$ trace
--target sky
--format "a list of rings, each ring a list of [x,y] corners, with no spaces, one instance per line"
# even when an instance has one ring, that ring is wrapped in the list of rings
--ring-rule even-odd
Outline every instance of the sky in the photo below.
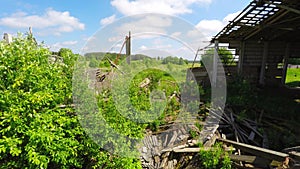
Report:
[[[25,34],[31,26],[33,34],[39,42],[43,42],[53,51],[57,51],[61,48],[71,48],[73,52],[83,54],[88,52],[101,51],[119,52],[126,35],[131,31],[132,39],[132,53],[138,53],[158,55],[157,52],[163,55],[181,55],[185,58],[191,59],[198,48],[205,46],[212,37],[222,30],[222,28],[250,3],[251,0],[110,0],[89,0],[87,1],[79,0],[2,0],[0,8],[0,33],[8,33],[16,36],[18,32]]]

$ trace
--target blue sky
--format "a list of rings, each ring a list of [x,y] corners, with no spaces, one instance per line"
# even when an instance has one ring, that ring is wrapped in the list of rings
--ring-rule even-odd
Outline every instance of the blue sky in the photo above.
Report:
[[[163,25],[170,20],[171,24],[168,28],[160,26],[158,31],[169,30],[177,26],[182,21],[198,29],[204,37],[208,39],[219,31],[240,11],[248,5],[251,0],[110,0],[90,0],[88,1],[78,0],[2,0],[0,9],[0,33],[9,33],[15,36],[17,32],[26,33],[29,26],[32,26],[34,35],[38,41],[42,41],[54,51],[64,47],[72,49],[75,53],[80,53],[91,40],[100,38],[104,34],[108,32],[113,36],[114,30],[110,23],[115,23],[115,27],[121,26],[121,23],[128,22],[135,24],[133,28],[128,28],[133,30],[132,34],[145,31],[142,29],[136,29],[135,27],[148,27],[152,28],[153,25],[143,22],[133,17],[126,20],[124,17],[139,14],[144,17],[148,17],[149,22]],[[177,42],[168,38],[158,38],[157,35],[151,38],[146,36],[136,36],[137,41],[133,43],[135,51],[139,51],[149,49],[154,49],[154,42],[159,45],[165,47],[165,51],[168,52],[178,48]],[[121,36],[127,36],[123,33],[114,42],[110,36],[110,39],[114,45],[111,50],[118,51],[121,45],[122,40]],[[145,13],[159,13],[170,16],[162,20],[159,15],[151,19],[152,14],[142,15],[140,14]],[[164,32],[164,33],[174,36],[181,34],[178,30],[183,28],[179,28],[176,32]],[[106,26],[107,32],[103,31]],[[139,23],[144,25],[135,25]],[[158,27],[154,26],[153,30]],[[192,43],[195,45],[197,49],[197,44]]]

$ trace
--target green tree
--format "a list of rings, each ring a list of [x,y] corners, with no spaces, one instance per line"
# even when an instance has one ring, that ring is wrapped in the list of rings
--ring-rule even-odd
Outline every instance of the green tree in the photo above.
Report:
[[[182,65],[185,63],[183,58],[181,56],[179,59],[179,63],[177,64]]]
[[[97,68],[99,65],[98,61],[94,58],[92,58],[89,62],[89,67],[93,68]]]

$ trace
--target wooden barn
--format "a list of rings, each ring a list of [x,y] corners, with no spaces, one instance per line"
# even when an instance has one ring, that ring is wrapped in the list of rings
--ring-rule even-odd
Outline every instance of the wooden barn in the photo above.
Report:
[[[289,58],[300,58],[300,0],[253,0],[237,17],[226,26],[213,38],[211,42],[214,43],[216,48],[218,48],[218,44],[224,43],[228,43],[230,49],[234,49],[239,57],[237,67],[234,73],[237,73],[244,77],[249,79],[254,83],[262,85],[266,85],[277,86],[285,83],[286,74]]]

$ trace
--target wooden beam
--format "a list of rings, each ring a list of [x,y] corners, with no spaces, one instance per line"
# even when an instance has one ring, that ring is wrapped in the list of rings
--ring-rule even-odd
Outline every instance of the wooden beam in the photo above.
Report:
[[[286,11],[284,12],[277,17],[278,16],[276,15],[274,15],[267,19],[271,21],[267,23],[265,23],[262,25],[257,26],[251,33],[244,38],[244,40],[248,40],[249,39],[261,31],[265,28],[267,27],[267,25],[273,24],[273,23],[288,13],[288,11]],[[276,18],[273,19],[273,17],[274,17],[276,16]]]
[[[284,161],[286,157],[290,156],[289,155],[285,153],[275,151],[259,147],[242,143],[239,143],[234,141],[222,139],[218,138],[218,140],[224,143],[229,144],[236,148],[241,150],[242,151],[258,156],[262,157],[266,159],[274,160],[279,161]]]
[[[265,83],[265,73],[266,61],[268,56],[269,42],[265,41],[264,43],[264,47],[261,66],[260,76],[259,83],[260,85],[264,85]]]
[[[208,147],[196,147],[192,148],[177,148],[169,149],[169,151],[172,151],[176,153],[199,153],[201,151],[218,151],[219,149],[220,148]],[[235,151],[235,149],[230,147],[228,147],[223,150],[225,151]]]
[[[250,163],[251,164],[263,166],[270,166],[268,165],[279,166],[281,163],[282,165],[282,162],[274,160],[267,159],[256,156],[246,155],[237,155],[229,154],[229,158],[233,161],[240,162]]]
[[[243,69],[244,63],[243,65],[244,59],[244,55],[245,51],[244,53],[245,49],[245,41],[243,41],[240,43],[239,54],[238,69],[238,74],[242,74],[243,70]]]
[[[300,14],[300,10],[286,6],[287,5],[276,4],[276,6],[278,6],[280,8],[293,12],[297,14]],[[269,4],[273,4],[273,3],[269,1],[265,1],[265,3]]]
[[[213,61],[213,65],[212,80],[212,85],[215,86],[216,86],[217,80],[218,64],[218,55],[219,57],[218,52],[219,48],[219,44],[218,40],[215,40],[214,50]]]

